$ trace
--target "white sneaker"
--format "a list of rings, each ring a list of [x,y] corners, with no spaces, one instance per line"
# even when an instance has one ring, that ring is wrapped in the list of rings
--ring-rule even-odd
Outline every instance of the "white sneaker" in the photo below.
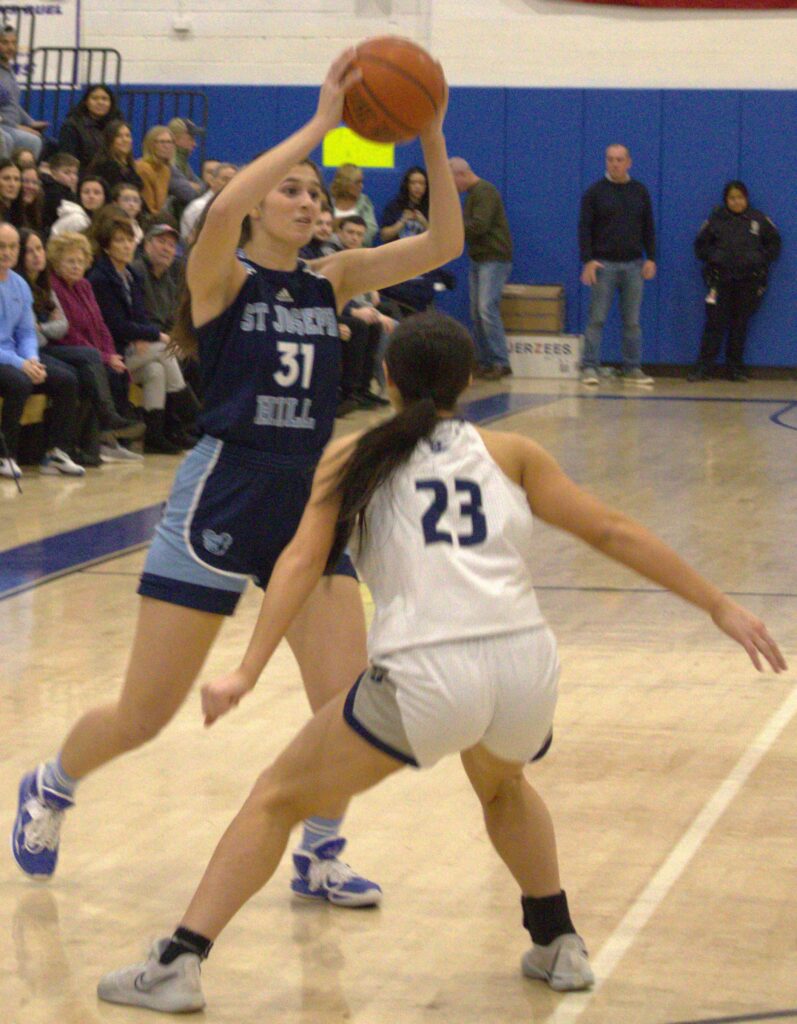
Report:
[[[85,468],[73,461],[67,453],[58,448],[52,448],[44,457],[40,465],[40,473],[44,475],[65,475],[78,477],[85,475]]]
[[[12,479],[19,478],[22,476],[22,472],[18,464],[13,459],[5,458],[0,458],[0,476]]]
[[[645,372],[638,367],[622,373],[621,378],[624,383],[640,386],[651,386],[655,383],[654,378],[644,373]]]
[[[147,961],[109,973],[102,977],[97,988],[97,994],[100,999],[112,1003],[143,1007],[167,1013],[187,1013],[201,1010],[206,1006],[201,986],[200,959],[198,955],[191,953],[180,954],[171,964],[162,965],[158,959],[170,940],[165,938],[154,942]]]
[[[535,945],[523,955],[521,967],[524,975],[530,978],[546,981],[551,988],[557,991],[577,991],[591,987],[594,983],[594,975],[590,966],[586,947],[581,937],[573,933],[569,933],[560,936],[547,946]]]
[[[582,370],[580,377],[580,383],[585,386],[599,386],[599,377],[597,371],[588,367],[587,369]]]
[[[138,463],[143,462],[143,456],[119,444],[113,445],[104,443],[100,445],[99,455],[102,463],[125,462],[134,462]]]

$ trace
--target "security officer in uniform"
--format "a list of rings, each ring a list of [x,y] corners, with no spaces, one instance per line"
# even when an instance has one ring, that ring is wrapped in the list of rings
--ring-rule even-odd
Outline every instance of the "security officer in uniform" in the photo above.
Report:
[[[748,379],[744,366],[744,349],[749,319],[759,306],[766,288],[769,267],[780,254],[781,238],[773,222],[761,212],[750,207],[747,187],[743,182],[736,180],[728,183],[723,190],[724,204],[716,208],[702,226],[695,242],[695,253],[704,264],[704,276],[708,289],[706,297],[706,319],[698,360],[688,379],[693,381],[709,379],[726,334],[726,364],[730,380],[742,382]]]

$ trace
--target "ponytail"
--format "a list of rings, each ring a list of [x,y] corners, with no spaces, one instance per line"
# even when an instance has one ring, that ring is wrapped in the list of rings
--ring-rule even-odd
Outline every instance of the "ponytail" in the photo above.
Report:
[[[328,568],[334,567],[342,555],[355,528],[358,530],[358,542],[362,547],[367,531],[365,512],[376,490],[383,485],[408,461],[419,442],[430,437],[438,421],[437,409],[433,398],[429,396],[415,402],[405,408],[391,419],[362,435],[348,460],[330,484],[328,495],[338,497],[341,501],[333,544],[328,561]]]

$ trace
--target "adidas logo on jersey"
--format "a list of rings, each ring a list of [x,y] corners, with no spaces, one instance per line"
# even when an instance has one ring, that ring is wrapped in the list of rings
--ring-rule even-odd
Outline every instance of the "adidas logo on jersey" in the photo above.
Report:
[[[279,301],[288,302],[292,302],[294,301],[291,295],[286,288],[282,288],[276,295],[276,299]]]

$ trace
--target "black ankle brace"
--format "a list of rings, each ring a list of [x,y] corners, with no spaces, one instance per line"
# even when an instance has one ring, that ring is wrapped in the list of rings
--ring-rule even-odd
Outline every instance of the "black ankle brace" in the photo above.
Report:
[[[196,954],[203,960],[207,958],[213,946],[213,942],[205,937],[186,928],[178,927],[171,938],[168,944],[159,957],[159,962],[164,965],[170,964],[179,956],[186,953]]]
[[[523,925],[529,932],[534,943],[538,945],[548,945],[561,935],[576,932],[569,914],[566,894],[563,889],[556,895],[538,898],[522,895],[521,902],[523,913]]]

